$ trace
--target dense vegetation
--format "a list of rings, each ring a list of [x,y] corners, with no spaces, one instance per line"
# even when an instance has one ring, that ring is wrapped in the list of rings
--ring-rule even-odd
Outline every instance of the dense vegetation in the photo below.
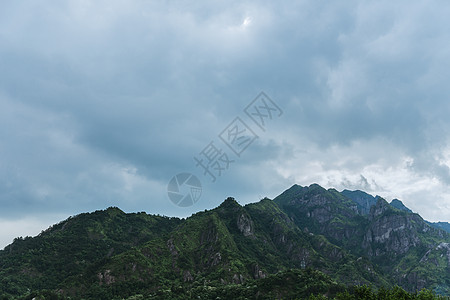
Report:
[[[356,203],[350,196],[367,197],[361,192],[345,195],[334,190],[326,190],[317,185],[307,187],[293,186],[274,200],[264,199],[257,203],[241,206],[231,197],[215,209],[198,213],[186,219],[171,218],[140,213],[126,214],[117,208],[78,215],[53,226],[36,237],[18,238],[0,253],[0,299],[143,299],[302,299],[306,298],[317,299],[329,298],[344,299],[437,299],[436,294],[449,295],[450,278],[448,274],[450,254],[449,238],[446,232],[429,226],[419,215],[391,207],[381,198],[369,208]]]
[[[156,237],[165,236],[180,223],[179,219],[148,215],[144,213],[134,214],[125,214],[117,208],[110,208],[105,211],[99,211],[89,214],[82,214],[55,225],[34,238],[28,237],[15,239],[13,243],[0,252],[0,290],[6,295],[22,295],[31,290],[47,289],[52,290],[59,288],[66,282],[76,281],[86,274],[92,274],[97,268],[105,263],[111,257],[119,254]]]
[[[304,270],[293,269],[271,275],[263,279],[251,280],[243,284],[231,284],[227,285],[219,284],[206,284],[197,282],[188,286],[184,285],[178,285],[166,286],[153,293],[147,293],[140,291],[132,296],[125,298],[108,293],[89,296],[98,299],[119,299],[134,300],[157,299],[269,299],[308,299],[312,300],[329,299],[348,300],[365,299],[369,300],[376,299],[415,299],[430,300],[447,298],[437,295],[430,290],[424,289],[418,292],[410,293],[397,286],[390,289],[381,288],[377,290],[368,285],[360,286],[346,287],[333,281],[330,277],[320,272],[308,268]],[[62,300],[73,299],[52,291],[45,290],[31,293],[17,299],[26,300]],[[10,298],[4,295],[1,300]]]

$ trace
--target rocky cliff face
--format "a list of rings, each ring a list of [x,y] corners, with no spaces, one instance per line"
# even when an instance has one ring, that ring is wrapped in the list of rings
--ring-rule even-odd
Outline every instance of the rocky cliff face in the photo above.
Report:
[[[237,219],[237,226],[240,232],[245,236],[251,236],[254,234],[253,223],[249,216],[247,214],[243,213],[240,213]]]
[[[0,281],[0,290],[11,290],[11,282],[24,282],[23,286],[35,289],[43,287],[49,289],[75,293],[87,287],[100,293],[125,286],[140,287],[147,294],[166,288],[193,286],[202,286],[210,281],[224,285],[245,283],[255,279],[261,280],[283,270],[310,268],[325,272],[335,280],[347,284],[371,284],[375,286],[388,286],[395,283],[411,291],[424,287],[435,288],[442,293],[450,294],[450,239],[447,232],[429,226],[419,215],[399,210],[379,198],[366,215],[357,203],[334,189],[327,190],[317,185],[306,187],[295,185],[273,200],[264,199],[259,202],[242,206],[232,198],[227,198],[218,208],[197,213],[186,219],[152,216],[144,213],[126,214],[116,208],[77,216],[60,223],[34,238],[18,239],[0,253],[0,278],[10,278]],[[27,293],[25,289],[16,293]]]
[[[358,237],[361,238],[364,233],[361,223],[367,222],[358,212],[357,205],[350,199],[342,195],[334,189],[326,190],[316,184],[309,187],[304,187],[294,186],[273,200],[293,219],[297,226],[316,234],[323,234],[332,241],[341,246],[348,246],[349,248],[360,245],[355,244]]]
[[[363,215],[368,215],[370,212],[371,207],[375,205],[377,202],[378,197],[375,197],[371,195],[359,190],[353,191],[348,190],[344,190],[340,193],[348,198],[352,200],[356,203],[358,212]]]
[[[397,283],[410,290],[433,286],[437,287],[441,290],[450,291],[450,277],[446,271],[450,266],[450,261],[442,258],[447,258],[447,246],[450,241],[448,233],[431,226],[418,215],[413,213],[402,205],[397,209],[401,201],[395,201],[393,206],[381,198],[372,196],[360,191],[353,192],[345,191],[340,194],[333,190],[324,190],[314,185],[309,187],[294,186],[276,198],[275,202],[294,220],[298,226],[314,234],[321,234],[334,243],[346,249],[352,253],[366,257],[371,261],[379,266],[384,274],[389,274]],[[434,274],[426,270],[435,270]]]
[[[388,256],[391,258],[408,252],[411,248],[420,245],[421,243],[418,233],[424,231],[427,225],[420,216],[414,214],[396,213],[390,205],[385,200],[380,198],[375,206],[372,207],[369,216],[370,223],[364,236],[362,247],[367,250],[368,256]]]

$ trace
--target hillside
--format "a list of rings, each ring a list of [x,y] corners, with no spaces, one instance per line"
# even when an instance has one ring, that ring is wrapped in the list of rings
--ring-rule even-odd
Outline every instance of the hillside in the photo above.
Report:
[[[408,290],[419,290],[425,287],[433,288],[442,293],[448,294],[450,278],[447,274],[450,254],[447,249],[449,238],[448,232],[432,227],[417,214],[397,209],[381,198],[371,207],[368,215],[360,214],[357,205],[334,189],[326,190],[316,184],[309,187],[294,186],[273,200],[294,220],[300,228],[308,228],[312,233],[322,234],[332,243],[346,249],[356,256],[365,257],[379,268],[380,273],[387,277],[392,282],[400,285]]]
[[[17,239],[0,253],[0,289],[4,295],[18,297],[44,290],[62,297],[93,299],[122,299],[141,294],[148,298],[176,298],[182,295],[210,295],[206,299],[225,293],[244,295],[255,295],[265,289],[264,295],[275,297],[306,297],[312,293],[333,295],[355,285],[370,284],[375,287],[391,288],[396,284],[409,291],[430,288],[441,294],[450,294],[450,277],[448,273],[450,258],[449,233],[431,226],[417,214],[397,209],[379,197],[373,197],[362,192],[327,190],[317,185],[306,187],[295,185],[273,200],[267,199],[241,207],[233,198],[228,198],[217,208],[195,214],[186,219],[164,217],[139,213],[127,214],[117,208],[74,216],[44,231],[38,236]],[[356,201],[352,194],[370,201]],[[313,277],[315,284],[306,284]],[[290,287],[289,281],[297,288]]]

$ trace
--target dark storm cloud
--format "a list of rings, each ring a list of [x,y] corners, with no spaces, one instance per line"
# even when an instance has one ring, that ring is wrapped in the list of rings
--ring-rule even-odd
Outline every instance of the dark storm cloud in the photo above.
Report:
[[[230,195],[247,202],[267,195],[272,197],[293,183],[308,184],[315,182],[340,188],[360,187],[411,198],[406,203],[419,208],[419,196],[433,188],[443,202],[450,182],[448,141],[449,125],[449,79],[448,4],[431,5],[424,2],[352,2],[338,3],[302,1],[275,3],[224,2],[208,3],[121,1],[89,1],[41,2],[5,2],[0,13],[0,180],[0,219],[47,212],[59,216],[116,205],[126,210],[185,216],[197,210],[212,207]],[[244,117],[243,109],[261,91],[265,91],[285,112],[272,122],[266,132],[258,131],[258,140],[212,185],[192,159],[237,116]],[[185,171],[197,174],[204,184],[204,194],[200,202],[189,208],[179,209],[167,199],[165,188],[172,175]],[[430,217],[436,217],[436,210],[430,209]],[[407,192],[408,182],[416,187]]]

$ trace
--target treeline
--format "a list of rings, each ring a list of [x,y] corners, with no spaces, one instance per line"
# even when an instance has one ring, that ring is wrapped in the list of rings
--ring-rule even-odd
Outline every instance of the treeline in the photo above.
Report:
[[[414,293],[408,292],[397,286],[390,288],[382,288],[376,289],[368,285],[347,287],[334,281],[328,276],[316,270],[308,269],[304,270],[293,269],[270,275],[266,278],[248,281],[243,284],[223,284],[216,282],[202,282],[198,281],[188,285],[175,281],[166,285],[155,291],[145,292],[145,286],[136,286],[134,292],[130,289],[133,285],[126,285],[103,287],[97,286],[97,290],[89,290],[81,297],[69,297],[50,290],[29,293],[24,297],[13,298],[5,295],[0,297],[0,300],[12,299],[27,300],[52,300],[87,299],[141,300],[154,299],[231,299],[235,300],[244,299],[298,299],[321,300],[329,299],[344,300],[354,300],[358,299],[369,300],[397,299],[408,300],[423,300],[446,299],[450,298],[437,295],[432,291],[425,289]]]
[[[339,292],[334,296],[323,294],[312,295],[305,297],[300,296],[293,293],[277,299],[298,299],[321,300],[327,300],[331,299],[340,300],[393,300],[397,299],[406,300],[427,300],[448,299],[450,298],[437,295],[430,290],[424,289],[419,292],[413,293],[408,292],[397,286],[391,289],[383,289],[375,290],[368,286],[357,286],[343,292]],[[129,297],[125,300],[169,299],[262,299],[276,299],[272,293],[268,294],[263,294],[262,292],[252,290],[253,295],[249,295],[247,290],[244,294],[240,288],[234,289],[227,286],[226,290],[220,289],[213,290],[209,289],[204,290],[198,289],[194,291],[162,291],[158,293],[150,295],[145,295],[140,294]],[[26,300],[68,300],[73,298],[63,296],[52,291],[43,291],[31,293],[26,296],[18,298],[11,298],[5,295],[0,297],[0,300],[9,300],[13,299]],[[115,299],[125,299],[120,297]]]
[[[345,300],[388,300],[392,299],[413,300],[425,300],[446,299],[450,298],[437,295],[432,291],[427,289],[424,289],[418,292],[412,293],[406,291],[400,287],[396,286],[390,289],[386,289],[382,288],[378,290],[374,290],[372,287],[364,285],[365,286],[357,286],[338,294],[333,297],[328,297],[324,295],[311,295],[308,300],[322,300],[326,299]]]

